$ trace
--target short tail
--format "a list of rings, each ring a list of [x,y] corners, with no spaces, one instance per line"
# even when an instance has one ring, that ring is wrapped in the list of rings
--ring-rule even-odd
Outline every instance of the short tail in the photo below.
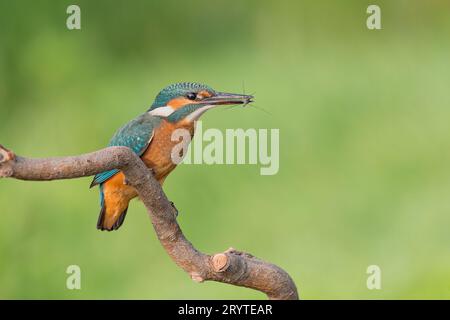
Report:
[[[119,229],[123,223],[125,219],[128,208],[127,206],[124,210],[119,208],[111,206],[111,208],[108,208],[105,201],[103,190],[103,186],[104,185],[100,184],[100,200],[101,208],[97,224],[97,229],[104,231],[111,231]]]

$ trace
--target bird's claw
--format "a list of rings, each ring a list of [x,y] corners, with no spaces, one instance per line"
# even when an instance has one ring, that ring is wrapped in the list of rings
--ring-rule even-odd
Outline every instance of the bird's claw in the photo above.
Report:
[[[175,216],[177,219],[179,212],[174,203],[175,202],[170,201],[170,203],[172,207],[175,211]]]

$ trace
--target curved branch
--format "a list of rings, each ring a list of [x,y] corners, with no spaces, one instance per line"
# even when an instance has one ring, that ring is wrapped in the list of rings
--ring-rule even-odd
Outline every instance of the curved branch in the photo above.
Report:
[[[299,299],[296,287],[290,276],[282,269],[275,265],[263,261],[251,255],[231,249],[211,256],[200,252],[185,238],[176,220],[175,210],[164,193],[160,185],[154,178],[152,174],[139,157],[126,147],[111,147],[83,155],[56,158],[31,159],[18,156],[0,145],[0,177],[7,177],[25,180],[41,181],[46,180],[68,179],[88,176],[116,168],[121,170],[125,175],[128,183],[136,189],[140,198],[146,207],[159,240],[166,251],[176,264],[186,271],[194,281],[201,282],[211,280],[251,288],[266,293],[269,299]]]

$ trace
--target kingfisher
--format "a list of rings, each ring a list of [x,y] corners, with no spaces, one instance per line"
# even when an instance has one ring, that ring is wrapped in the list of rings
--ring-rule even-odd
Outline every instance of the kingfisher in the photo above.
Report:
[[[145,112],[118,129],[110,141],[108,146],[124,146],[128,147],[141,158],[147,167],[151,169],[156,179],[162,186],[167,176],[174,170],[177,165],[172,158],[172,150],[180,142],[172,140],[172,133],[178,129],[187,130],[192,140],[195,130],[195,121],[208,110],[223,105],[246,105],[254,100],[252,95],[236,94],[215,91],[210,86],[193,82],[182,82],[168,86],[159,92],[150,108]],[[126,183],[124,174],[120,170],[114,169],[95,175],[90,187],[99,186],[101,208],[97,224],[97,229],[110,231],[118,229],[123,223],[131,200],[137,196],[137,191],[131,186]]]

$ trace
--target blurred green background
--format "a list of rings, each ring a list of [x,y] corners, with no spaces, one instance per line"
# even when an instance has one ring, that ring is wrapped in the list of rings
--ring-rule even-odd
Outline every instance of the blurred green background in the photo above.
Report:
[[[23,156],[37,157],[79,154],[104,147],[116,129],[147,109],[160,89],[174,81],[200,81],[222,91],[254,91],[257,107],[214,110],[203,116],[203,128],[280,128],[280,172],[274,176],[260,176],[258,165],[181,165],[166,181],[164,190],[181,212],[179,221],[185,233],[198,249],[211,254],[233,246],[284,267],[293,277],[304,299],[336,299],[450,298],[450,15],[449,1],[205,1],[0,1],[0,142]],[[98,232],[95,227],[99,208],[97,190],[88,190],[91,178],[46,183],[0,180],[0,298],[109,298],[170,299],[265,298],[259,292],[217,283],[196,284],[170,260],[158,242],[142,203],[133,200],[124,226],[117,233]],[[66,30],[66,6],[75,3],[81,7],[82,30]],[[66,290],[66,270],[72,263],[82,267],[82,290]],[[373,31],[366,29],[367,5],[380,4],[383,30]],[[382,269],[382,290],[366,289],[366,268],[374,263]]]

